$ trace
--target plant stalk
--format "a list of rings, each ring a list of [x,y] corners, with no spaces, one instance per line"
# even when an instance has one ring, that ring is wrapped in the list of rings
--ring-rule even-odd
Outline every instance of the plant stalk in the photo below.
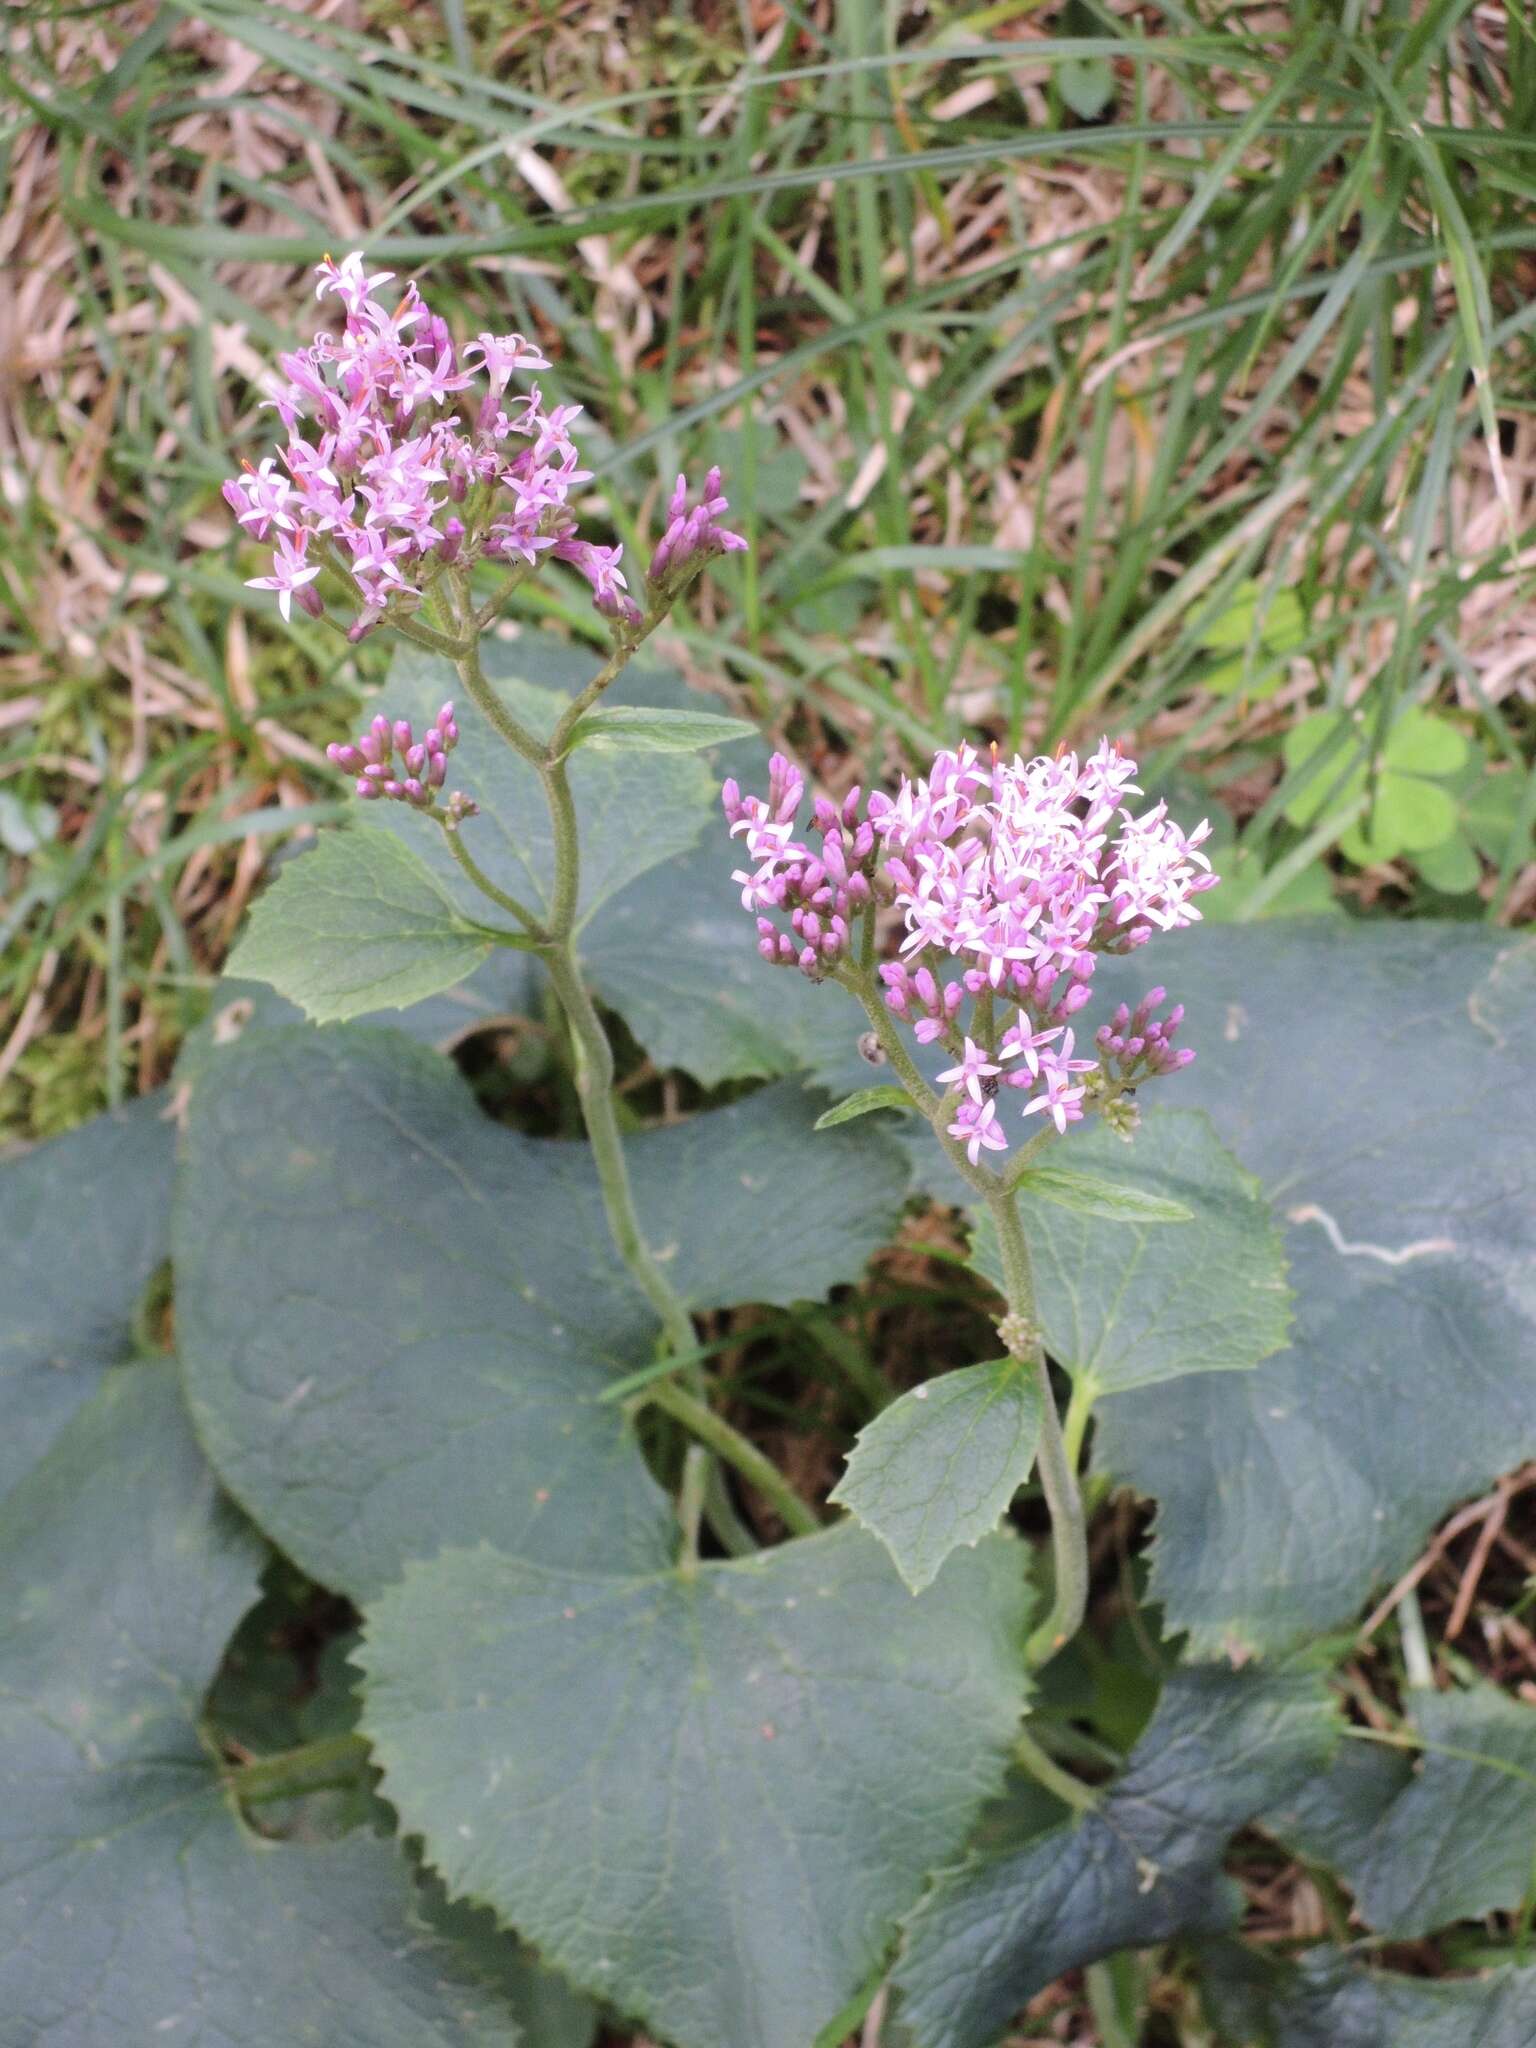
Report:
[[[228,1780],[238,1799],[247,1804],[278,1800],[355,1783],[369,1765],[370,1745],[361,1733],[346,1733],[317,1740],[297,1748],[237,1766],[228,1771]]]
[[[458,672],[467,691],[503,739],[536,768],[545,792],[553,833],[554,873],[550,914],[542,926],[485,878],[459,845],[453,849],[461,867],[491,899],[515,914],[541,939],[539,949],[573,1038],[577,1095],[597,1172],[606,1220],[618,1254],[660,1320],[669,1348],[680,1355],[695,1351],[696,1339],[689,1310],[665,1275],[645,1239],[634,1201],[616,1110],[614,1056],[600,1017],[582,978],[574,940],[580,889],[579,827],[563,753],[577,721],[620,672],[640,642],[666,614],[658,610],[629,642],[619,647],[568,708],[545,746],[506,710],[485,678],[476,647],[458,659]],[[820,1521],[766,1456],[674,1377],[655,1381],[645,1397],[685,1425],[700,1443],[735,1467],[772,1505],[792,1534],[814,1534]],[[700,1481],[690,1474],[689,1514],[694,1514],[692,1490],[699,1487],[698,1506],[717,1525],[716,1508],[729,1508],[707,1470]],[[726,1547],[739,1552],[748,1535],[732,1512],[720,1512],[717,1524]]]
[[[654,1382],[648,1394],[649,1400],[686,1426],[702,1443],[728,1462],[772,1505],[786,1526],[794,1535],[816,1535],[822,1526],[812,1509],[803,1501],[772,1461],[729,1423],[674,1379]]]
[[[1086,1520],[1074,1469],[1067,1453],[1061,1423],[1039,1333],[1031,1261],[1013,1195],[1000,1194],[988,1201],[1001,1251],[1008,1313],[999,1329],[1012,1355],[1034,1371],[1042,1398],[1037,1467],[1050,1516],[1055,1574],[1055,1595],[1050,1613],[1029,1638],[1026,1655],[1032,1667],[1043,1665],[1078,1632],[1086,1611],[1088,1587]]]

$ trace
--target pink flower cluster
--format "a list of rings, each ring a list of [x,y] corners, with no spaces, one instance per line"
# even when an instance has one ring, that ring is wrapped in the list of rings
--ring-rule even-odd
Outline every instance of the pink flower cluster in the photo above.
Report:
[[[903,781],[894,797],[875,793],[862,817],[857,789],[838,808],[819,798],[812,812],[820,850],[795,834],[804,778],[783,756],[774,756],[768,798],[743,796],[733,781],[722,790],[726,816],[754,865],[735,874],[745,907],[758,912],[759,952],[771,963],[796,965],[814,980],[847,971],[853,919],[887,903],[901,913],[900,956],[878,967],[886,1005],[923,1043],[943,1042],[957,1062],[937,1078],[951,1093],[950,1135],[963,1143],[972,1162],[1009,1144],[997,1112],[1005,1088],[1024,1092],[1023,1114],[1047,1116],[1060,1132],[1082,1117],[1088,1100],[1126,1133],[1135,1126],[1130,1094],[1139,1081],[1183,1067],[1195,1055],[1172,1047],[1183,1009],[1157,1019],[1161,988],[1097,1033],[1098,1058],[1077,1058],[1072,1020],[1091,1000],[1095,960],[1200,919],[1197,897],[1217,881],[1202,850],[1208,823],[1185,835],[1160,803],[1138,817],[1127,808],[1137,766],[1106,740],[1092,756],[1002,760],[967,746],[938,754],[926,778]],[[769,913],[789,917],[787,933]]]
[[[224,485],[224,496],[246,533],[274,544],[272,572],[249,580],[251,587],[275,591],[285,620],[294,602],[314,617],[324,610],[316,582],[326,565],[349,573],[363,604],[350,635],[358,639],[391,614],[412,611],[449,564],[467,565],[479,558],[533,564],[546,554],[575,568],[590,585],[596,610],[631,631],[644,620],[620,566],[623,549],[582,539],[570,499],[589,478],[568,431],[582,408],[544,404],[538,385],[512,390],[513,377],[550,368],[544,353],[520,334],[482,334],[462,349],[410,283],[391,312],[373,295],[393,274],[367,272],[361,253],[319,264],[317,297],[336,296],[345,314],[341,335],[320,332],[311,346],[279,357],[288,382],[272,402],[288,435],[286,447]],[[747,545],[718,522],[727,505],[712,469],[699,504],[689,510],[685,480],[679,477],[650,577],[658,593],[670,597],[712,556]]]
[[[815,980],[836,963],[847,945],[851,918],[872,903],[870,872],[876,847],[874,826],[858,817],[860,791],[855,787],[839,808],[824,798],[815,799],[812,828],[821,841],[819,854],[793,834],[804,791],[804,776],[786,757],[776,753],[771,760],[768,798],[743,797],[734,779],[723,784],[722,801],[733,836],[744,836],[750,857],[760,865],[750,874],[738,870],[732,878],[743,886],[742,905],[787,913],[791,930],[785,933],[767,917],[758,917],[759,951],[770,964],[797,965]]]

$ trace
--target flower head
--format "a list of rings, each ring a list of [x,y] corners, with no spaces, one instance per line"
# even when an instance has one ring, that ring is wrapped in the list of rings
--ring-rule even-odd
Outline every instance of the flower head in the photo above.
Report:
[[[369,271],[361,251],[317,266],[317,298],[339,304],[343,330],[318,332],[310,346],[280,356],[283,379],[271,402],[288,436],[285,447],[224,485],[224,497],[245,532],[276,547],[272,576],[251,579],[253,587],[276,591],[285,618],[295,597],[316,615],[323,609],[315,584],[324,566],[351,580],[360,603],[351,638],[414,611],[451,563],[460,573],[480,558],[537,566],[547,555],[568,563],[588,581],[596,607],[622,635],[635,633],[645,616],[628,593],[619,549],[587,541],[579,531],[574,499],[591,476],[570,436],[580,406],[545,403],[537,385],[516,390],[513,379],[551,367],[544,352],[524,335],[483,333],[463,348],[411,284],[391,309],[378,298],[393,274]],[[688,510],[681,482],[659,556],[668,563],[658,595],[667,602],[707,557],[745,544],[717,524],[726,507],[717,471],[711,471],[701,503]]]
[[[1136,815],[1136,764],[1107,739],[1091,755],[1004,759],[966,745],[938,754],[924,777],[903,779],[894,795],[849,793],[840,805],[816,798],[808,829],[799,824],[805,780],[786,756],[773,757],[767,798],[745,795],[730,781],[722,793],[733,836],[742,839],[750,864],[733,876],[757,921],[759,953],[771,964],[796,964],[815,980],[833,974],[858,985],[852,928],[887,903],[901,915],[897,956],[878,965],[878,983],[886,1007],[922,1044],[943,1043],[955,1060],[936,1080],[960,1097],[948,1129],[974,1165],[981,1153],[1007,1147],[998,1105],[1023,1093],[1022,1115],[1046,1118],[1060,1132],[1095,1109],[1125,1136],[1135,1127],[1134,1088],[1149,1077],[1175,1072],[1194,1055],[1171,1044],[1184,1011],[1155,1015],[1166,994],[1155,988],[1133,1012],[1123,1007],[1095,1035],[1094,1057],[1076,1057],[1073,1021],[1090,1004],[1097,957],[1128,952],[1159,934],[1199,920],[1198,897],[1217,881],[1202,850],[1210,825],[1183,832],[1160,803]],[[1002,1026],[999,999],[1006,1001],[1015,1020]]]

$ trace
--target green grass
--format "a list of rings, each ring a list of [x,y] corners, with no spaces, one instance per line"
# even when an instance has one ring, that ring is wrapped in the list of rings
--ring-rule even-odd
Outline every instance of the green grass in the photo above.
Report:
[[[587,407],[601,518],[634,546],[676,469],[720,458],[754,547],[685,630],[691,661],[833,773],[881,774],[978,727],[1010,744],[1136,735],[1153,782],[1197,778],[1241,830],[1242,914],[1261,914],[1321,866],[1356,909],[1508,919],[1527,910],[1535,812],[1530,703],[1494,657],[1533,603],[1530,535],[1536,44],[1522,10],[1304,4],[1279,35],[1205,0],[1167,7],[1153,34],[1129,10],[1093,4],[792,7],[755,54],[731,9],[674,5],[623,43],[582,6],[373,6],[364,34],[246,0],[29,10],[11,28],[0,143],[13,202],[48,225],[21,243],[17,275],[47,275],[39,305],[71,301],[62,355],[34,363],[11,394],[3,536],[10,616],[0,615],[5,697],[36,707],[0,729],[0,823],[11,849],[0,1110],[25,1135],[159,1079],[232,934],[261,855],[300,817],[323,817],[335,785],[319,753],[377,678],[243,588],[252,554],[222,540],[217,486],[270,433],[245,372],[310,317],[303,272],[326,249],[365,240],[372,255],[426,280],[463,330],[521,324],[561,344],[553,388]],[[1492,788],[1477,890],[1443,898],[1402,861],[1362,873],[1336,842],[1369,805],[1386,738],[1409,705],[1435,704],[1477,744],[1468,792]],[[1350,706],[1338,746],[1287,774],[1279,741],[1299,715]],[[1309,776],[1342,788],[1363,761],[1373,770],[1360,796],[1288,819]],[[579,633],[591,622],[569,591],[521,600]],[[516,168],[534,150],[560,183],[543,195]],[[1266,636],[1282,598],[1299,604],[1300,630]],[[116,590],[92,584],[90,552],[123,576]]]

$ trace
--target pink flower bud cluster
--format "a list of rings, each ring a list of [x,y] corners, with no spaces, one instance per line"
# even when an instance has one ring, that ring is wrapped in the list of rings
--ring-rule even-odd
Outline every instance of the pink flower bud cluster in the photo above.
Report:
[[[1176,1048],[1171,1044],[1184,1018],[1184,1005],[1174,1005],[1163,1019],[1153,1014],[1166,999],[1166,990],[1160,986],[1148,992],[1131,1012],[1124,1003],[1118,1006],[1109,1025],[1101,1026],[1094,1036],[1106,1067],[1112,1070],[1123,1084],[1133,1084],[1147,1077],[1176,1072],[1196,1058],[1192,1048]]]
[[[392,312],[373,296],[393,274],[367,273],[361,253],[319,264],[317,296],[339,298],[345,315],[342,334],[319,333],[311,346],[279,357],[288,382],[272,402],[289,437],[285,448],[224,485],[224,497],[248,534],[275,543],[272,574],[250,579],[250,587],[274,590],[285,619],[294,600],[315,617],[324,609],[315,584],[326,558],[348,570],[364,601],[350,636],[358,639],[393,612],[412,610],[447,564],[467,564],[479,557],[533,563],[547,552],[568,562],[590,581],[599,611],[635,624],[640,619],[619,566],[621,551],[581,541],[569,499],[590,478],[568,433],[581,407],[544,404],[537,384],[520,393],[510,388],[514,375],[550,368],[544,353],[521,335],[482,334],[462,349],[410,283]]]
[[[789,918],[787,933],[766,916],[758,916],[759,953],[769,963],[795,966],[816,981],[840,960],[848,942],[851,919],[872,903],[871,875],[878,847],[872,824],[859,818],[860,790],[853,789],[838,808],[822,797],[814,801],[812,830],[820,839],[819,851],[792,835],[805,788],[803,774],[781,753],[771,759],[769,797],[743,797],[734,779],[723,784],[722,801],[733,837],[743,836],[749,856],[759,865],[752,873],[737,871],[732,878],[743,887],[743,907],[771,909]]]
[[[679,475],[668,508],[668,523],[648,570],[648,582],[660,589],[676,589],[692,577],[709,559],[724,553],[744,551],[749,546],[745,538],[721,526],[718,515],[730,509],[721,489],[721,472],[717,466],[707,471],[700,502],[690,510],[687,504],[687,485],[684,476]]]
[[[356,744],[334,743],[326,747],[327,756],[338,768],[357,777],[356,794],[367,801],[386,797],[422,809],[431,809],[445,781],[447,758],[460,739],[452,702],[445,702],[419,742],[409,720],[390,721],[382,714],[374,717],[369,730]],[[458,791],[449,800],[459,818],[476,814],[476,806]]]
[[[1166,993],[1155,988],[1132,1013],[1124,1005],[1096,1036],[1097,1058],[1076,1057],[1073,1019],[1089,1004],[1097,956],[1126,952],[1201,917],[1196,898],[1217,881],[1201,848],[1210,831],[1206,822],[1185,835],[1160,803],[1139,817],[1126,808],[1137,766],[1107,740],[1082,763],[1075,754],[1005,762],[966,746],[939,754],[922,780],[904,779],[894,797],[875,793],[862,818],[856,789],[839,809],[819,798],[812,811],[821,851],[796,836],[804,779],[783,756],[774,756],[768,798],[744,797],[732,781],[722,791],[727,818],[754,866],[736,873],[744,906],[757,912],[761,956],[821,979],[849,953],[851,921],[880,903],[896,907],[904,928],[898,956],[877,969],[886,1005],[924,1043],[942,1042],[957,1060],[938,1080],[951,1092],[950,1132],[976,1164],[982,1153],[1008,1148],[998,1109],[1009,1088],[1023,1093],[1022,1114],[1046,1117],[1061,1132],[1094,1105],[1125,1133],[1135,1126],[1129,1093],[1140,1080],[1176,1071],[1194,1056],[1171,1045],[1184,1011],[1154,1016]],[[789,916],[788,933],[768,913]]]

